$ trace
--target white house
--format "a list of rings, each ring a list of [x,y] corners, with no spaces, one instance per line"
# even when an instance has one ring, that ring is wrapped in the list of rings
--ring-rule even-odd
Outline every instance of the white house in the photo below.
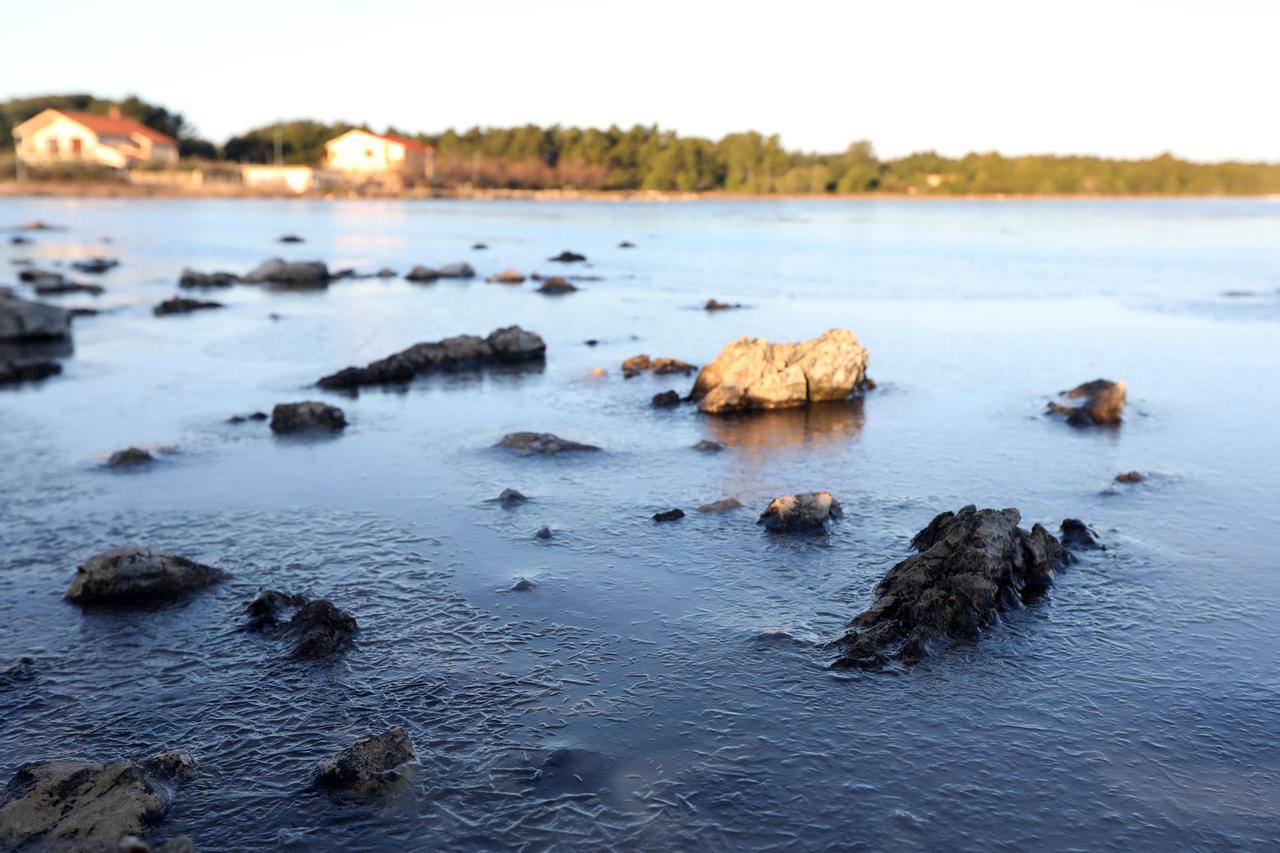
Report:
[[[23,163],[37,166],[65,162],[81,162],[117,168],[125,168],[136,163],[174,164],[178,159],[178,145],[176,140],[116,111],[108,115],[49,108],[16,126],[13,131],[16,154]]]
[[[350,180],[389,180],[406,183],[416,183],[433,178],[434,164],[434,150],[423,143],[401,137],[353,129],[325,142],[326,165],[329,169],[341,172]]]

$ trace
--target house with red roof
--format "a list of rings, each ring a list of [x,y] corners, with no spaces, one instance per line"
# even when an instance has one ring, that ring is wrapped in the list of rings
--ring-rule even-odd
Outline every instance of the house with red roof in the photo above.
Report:
[[[77,162],[123,169],[138,163],[173,164],[178,161],[178,144],[175,139],[113,110],[110,114],[102,114],[49,108],[16,126],[13,131],[16,154],[25,165],[42,166],[60,163]]]
[[[434,151],[430,146],[408,138],[357,129],[352,129],[326,142],[326,168],[343,173],[348,181],[390,183],[402,185],[429,182],[434,172]]]

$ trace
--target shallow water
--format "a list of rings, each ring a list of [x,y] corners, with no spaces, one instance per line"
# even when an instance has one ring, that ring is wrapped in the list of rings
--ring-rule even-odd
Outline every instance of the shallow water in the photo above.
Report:
[[[1273,849],[1280,840],[1280,575],[1274,569],[1280,506],[1274,427],[1280,417],[1280,204],[1259,201],[522,203],[25,200],[0,200],[0,224],[39,218],[69,226],[25,246],[0,245],[0,281],[16,279],[16,256],[47,266],[99,253],[122,259],[101,296],[56,299],[107,310],[78,320],[64,375],[0,394],[0,661],[34,656],[37,680],[0,689],[0,778],[24,761],[76,755],[106,759],[188,746],[202,763],[157,834],[190,833],[201,849],[741,848],[752,849]],[[1084,517],[1108,544],[1066,570],[1048,597],[1003,619],[981,642],[948,649],[906,673],[834,673],[822,645],[868,603],[872,587],[935,513],[967,504],[1019,507],[1026,525]],[[879,389],[854,403],[728,420],[648,407],[654,392],[689,389],[691,377],[620,377],[619,362],[639,351],[705,363],[737,335],[803,339],[830,327],[851,327],[868,348]],[[227,309],[153,318],[184,266],[242,272],[273,254],[365,270],[470,260],[482,277],[505,267],[602,277],[559,299],[504,285],[369,279],[304,293],[249,286],[207,291]],[[544,370],[440,377],[347,397],[307,387],[322,375],[425,341],[517,323],[548,340]],[[148,610],[80,611],[60,598],[77,564],[98,550],[134,540],[231,570],[233,580],[179,604]],[[276,641],[243,631],[242,604],[262,586],[328,597],[360,620],[356,648],[330,663],[292,663]],[[315,763],[355,738],[399,723],[410,732],[422,764],[408,790],[389,802],[335,800],[307,786]],[[1101,375],[1129,382],[1129,410],[1120,429],[1079,431],[1040,415],[1051,393]],[[753,521],[773,495],[826,488],[842,499],[847,515],[824,539],[769,537]],[[305,398],[342,405],[352,426],[330,440],[278,440],[263,423],[226,424],[226,418]],[[505,433],[529,428],[601,445],[606,452],[566,458],[522,458],[491,447]],[[105,471],[106,455],[128,445],[167,449],[148,471]],[[691,509],[732,494],[745,509],[708,517]],[[533,498],[512,511],[489,501],[508,486]],[[591,259],[567,270],[545,259],[568,247]],[[710,315],[699,308],[710,296],[749,307]],[[731,445],[719,455],[689,449],[703,437]],[[657,526],[650,515],[677,506],[689,516]],[[1149,472],[1140,485],[1112,485],[1116,472]],[[275,245],[288,232],[305,235],[304,245]]]

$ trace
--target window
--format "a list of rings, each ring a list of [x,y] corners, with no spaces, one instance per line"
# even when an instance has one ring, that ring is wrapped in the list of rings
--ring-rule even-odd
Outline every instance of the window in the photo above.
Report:
[[[48,141],[48,152],[52,155],[57,155],[59,152],[59,142],[57,138],[50,138]]]
[[[82,147],[82,139],[78,137],[71,139],[71,151],[73,155],[78,156],[82,155],[83,148]]]
[[[368,158],[372,158],[374,153],[372,149],[365,149],[365,157]]]

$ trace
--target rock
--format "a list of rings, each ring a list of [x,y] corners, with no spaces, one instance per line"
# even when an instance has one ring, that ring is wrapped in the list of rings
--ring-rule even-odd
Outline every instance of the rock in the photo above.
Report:
[[[569,250],[564,250],[559,255],[549,258],[549,261],[566,263],[583,262],[587,260],[586,256]]]
[[[502,508],[506,509],[510,509],[525,503],[529,500],[525,495],[514,489],[507,488],[502,491],[497,499]]]
[[[591,347],[595,347],[599,345],[599,339],[589,339],[584,342],[587,346]]]
[[[544,279],[536,291],[546,295],[562,295],[575,292],[579,289],[562,277],[555,276]]]
[[[395,270],[387,267],[383,267],[378,270],[373,275],[378,278],[393,278],[398,274]]]
[[[1122,473],[1115,476],[1115,482],[1132,484],[1141,482],[1145,480],[1145,476],[1137,470],[1133,470],[1128,472]]]
[[[324,599],[311,600],[304,596],[289,594],[273,590],[267,590],[260,593],[245,606],[251,629],[275,633],[293,641],[291,656],[296,659],[307,660],[321,659],[346,650],[351,646],[358,629],[358,623],[351,615]],[[283,617],[286,613],[293,614],[286,622]]]
[[[675,508],[670,510],[657,513],[653,515],[652,520],[659,523],[678,520],[684,517],[685,513],[680,508]]]
[[[679,359],[660,357],[652,359],[646,354],[640,354],[627,359],[622,363],[621,368],[624,378],[628,379],[645,372],[650,372],[656,375],[663,375],[678,374],[687,375],[697,370],[696,366]]]
[[[331,279],[326,263],[318,261],[296,261],[288,262],[278,258],[273,258],[264,262],[241,278],[244,283],[266,283],[304,287],[326,286]]]
[[[784,408],[822,401],[843,399],[862,389],[866,376],[867,353],[851,331],[832,329],[817,338],[793,344],[772,344],[762,339],[742,338],[726,346],[712,363],[704,367],[698,376],[692,394],[701,411],[712,413],[738,410]]]
[[[629,241],[624,240],[618,244],[618,248],[625,249],[634,248],[635,244]]]
[[[19,280],[24,283],[35,285],[54,285],[63,283],[66,279],[62,273],[34,268],[22,269],[19,273]]]
[[[552,538],[552,530],[547,526],[543,526],[536,531],[535,538],[546,540]]]
[[[119,265],[119,260],[97,257],[78,261],[72,262],[71,266],[78,271],[89,274],[103,274]]]
[[[405,783],[411,774],[415,757],[413,746],[403,727],[395,726],[385,733],[362,738],[336,756],[322,763],[316,771],[316,783],[322,788],[349,793],[380,796],[395,792]]]
[[[65,593],[67,599],[80,604],[99,604],[134,603],[177,598],[221,581],[230,576],[226,572],[173,554],[149,548],[128,545],[111,549],[93,556],[77,569],[77,573]]]
[[[445,264],[437,270],[439,277],[446,278],[472,278],[476,275],[474,270],[468,263],[462,262]]]
[[[840,652],[835,666],[877,668],[893,661],[908,666],[921,660],[932,644],[946,640],[972,640],[995,621],[1000,612],[1017,606],[1048,589],[1056,572],[1068,559],[1062,545],[1038,523],[1028,532],[1018,527],[1020,515],[1016,509],[977,509],[970,504],[956,513],[941,513],[911,541],[917,553],[894,566],[876,586],[872,605],[851,622],[846,634],[832,645]]]
[[[593,369],[587,374],[591,378],[602,378],[608,376],[608,370],[598,367]]]
[[[28,245],[34,243],[31,239],[20,235],[16,235],[11,237],[9,241],[11,245]]]
[[[523,592],[531,591],[537,586],[531,581],[522,577],[523,578],[518,578],[512,587],[512,591]]]
[[[22,231],[58,231],[65,230],[65,226],[57,226],[37,219],[28,221],[18,226],[13,230]]]
[[[106,764],[82,760],[60,760],[20,765],[0,798],[0,844],[6,847],[35,846],[45,849],[106,850],[118,844],[127,836],[137,836],[160,822],[172,802],[171,786],[190,777],[197,763],[186,751],[172,751],[142,762],[124,760]]]
[[[743,306],[739,303],[732,304],[720,302],[711,297],[704,305],[704,310],[709,311],[718,311],[742,308]]]
[[[699,506],[696,511],[700,513],[719,513],[729,511],[743,507],[742,502],[733,497],[729,497],[710,503]]]
[[[1097,541],[1096,534],[1082,520],[1067,518],[1060,524],[1060,533],[1061,543],[1068,548],[1074,550],[1091,550],[1103,548]]]
[[[153,315],[161,316],[190,313],[199,310],[223,308],[222,302],[196,300],[178,296],[174,296],[154,306]]]
[[[470,335],[462,335],[435,342],[421,343],[361,368],[351,367],[319,379],[318,386],[328,389],[346,389],[368,385],[407,382],[419,375],[440,371],[453,371],[538,361],[545,357],[546,344],[538,334],[512,326],[495,330],[486,338]]]
[[[1126,397],[1126,383],[1101,379],[1097,379],[1078,386],[1059,395],[1068,400],[1082,400],[1074,405],[1057,402],[1048,403],[1048,413],[1066,415],[1068,423],[1077,426],[1102,425],[1114,425],[1120,423]]]
[[[71,307],[69,310],[72,318],[81,317],[95,316],[102,312],[97,309],[86,307]]]
[[[479,251],[488,249],[488,245],[482,242],[478,242],[471,246],[472,250],[476,250]]]
[[[58,374],[62,372],[61,365],[54,361],[46,360],[24,360],[18,361],[0,360],[0,386],[39,381]]]
[[[830,492],[803,493],[774,498],[756,522],[765,525],[768,530],[776,532],[819,531],[825,530],[827,523],[843,516],[842,507]]]
[[[234,415],[227,420],[228,424],[240,424],[249,421],[266,421],[269,417],[265,412],[254,412],[248,415]]]
[[[185,267],[179,277],[178,285],[182,288],[227,287],[239,282],[241,277],[228,272],[213,272],[209,273],[199,272]]]
[[[557,454],[563,452],[589,452],[600,451],[599,447],[566,440],[550,433],[517,432],[508,434],[501,439],[496,446],[532,454]]]
[[[0,671],[0,690],[17,684],[34,680],[37,675],[34,658],[23,656]]]
[[[519,284],[523,283],[526,277],[516,269],[507,269],[489,276],[486,281],[490,283]]]
[[[45,296],[81,293],[96,296],[100,295],[104,292],[104,288],[98,285],[87,284],[78,282],[60,281],[56,283],[38,283],[33,285],[33,289],[37,295]]]
[[[287,434],[319,429],[337,431],[344,429],[347,425],[343,409],[315,400],[289,404],[277,404],[273,409],[270,427],[276,433]]]
[[[717,453],[725,449],[726,445],[721,442],[703,439],[693,446],[694,449],[700,452]]]
[[[653,395],[651,402],[652,407],[657,408],[668,408],[678,406],[681,401],[680,395],[673,389]]]
[[[151,453],[146,450],[135,447],[131,447],[111,453],[106,465],[113,468],[132,468],[150,463],[155,460]]]
[[[404,277],[406,281],[417,282],[425,282],[434,281],[440,278],[439,272],[433,268],[428,267],[421,265],[415,265]]]
[[[295,234],[285,234],[278,238],[277,242],[284,244],[295,244],[304,242],[304,238]]]

